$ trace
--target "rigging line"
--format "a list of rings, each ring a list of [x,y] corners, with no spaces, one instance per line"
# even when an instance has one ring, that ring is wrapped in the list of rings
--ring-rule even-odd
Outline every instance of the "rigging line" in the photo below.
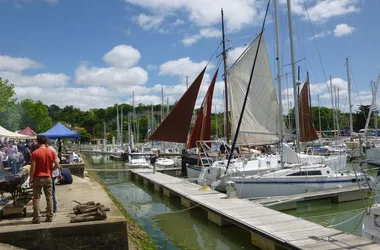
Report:
[[[325,81],[328,87],[328,81],[323,64],[322,59],[320,52],[315,35],[314,29],[311,21],[307,6],[306,7],[306,2],[307,1],[303,0],[304,4],[304,7],[307,14],[308,19],[311,29],[313,36],[313,40],[315,44],[317,51],[318,56],[321,66],[325,80]],[[330,98],[332,98],[332,92],[329,91],[330,95]]]
[[[366,211],[364,210],[354,216],[342,222],[332,225],[331,225],[327,227],[336,227],[340,225],[344,224],[356,218],[360,215],[364,213]]]
[[[358,208],[360,209],[356,209],[345,211],[333,213],[320,215],[312,216],[300,217],[303,219],[307,219],[318,218],[322,217],[333,216],[347,213],[361,211],[363,212],[363,208]]]
[[[252,34],[254,35],[247,35],[239,37],[227,39],[227,41],[231,41],[230,42],[232,41],[239,40],[246,38],[254,37],[256,34]]]
[[[247,101],[250,88],[252,81],[254,71],[256,64],[262,38],[264,30],[266,20],[270,4],[270,0],[268,0],[268,2],[263,22],[261,29],[260,36],[258,41],[258,45],[256,50],[255,57],[253,63],[252,69],[250,73],[250,80],[249,78],[246,94],[244,99],[242,108],[237,126],[233,142],[229,156],[226,168],[224,175],[227,173],[229,165],[233,156],[240,128],[241,125],[244,112]]]
[[[209,60],[207,64],[208,65],[213,58],[214,56],[217,52],[219,48],[222,44],[222,41],[221,41],[212,55]]]

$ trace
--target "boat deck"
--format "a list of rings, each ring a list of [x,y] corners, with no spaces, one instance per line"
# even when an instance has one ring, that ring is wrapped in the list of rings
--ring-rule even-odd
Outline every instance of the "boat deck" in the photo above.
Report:
[[[144,169],[135,169],[130,171],[132,176],[136,181],[143,180],[145,185],[154,185],[154,189],[161,192],[168,197],[176,197],[181,199],[181,204],[187,207],[193,207],[198,206],[206,210],[208,214],[208,219],[219,226],[224,226],[233,224],[249,231],[251,235],[252,244],[263,249],[380,249],[380,245],[358,236],[342,232],[338,230],[324,227],[320,225],[289,215],[267,208],[256,202],[236,198],[227,200],[226,195],[213,190],[202,190],[198,185],[185,180],[163,174],[157,172],[153,175],[152,170]]]

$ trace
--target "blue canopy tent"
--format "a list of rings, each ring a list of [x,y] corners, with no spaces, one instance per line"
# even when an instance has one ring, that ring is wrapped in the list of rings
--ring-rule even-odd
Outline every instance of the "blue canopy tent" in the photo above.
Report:
[[[49,139],[66,138],[79,138],[81,134],[74,132],[63,125],[59,122],[56,125],[49,130],[43,133],[39,133],[38,135],[43,135],[49,138]]]

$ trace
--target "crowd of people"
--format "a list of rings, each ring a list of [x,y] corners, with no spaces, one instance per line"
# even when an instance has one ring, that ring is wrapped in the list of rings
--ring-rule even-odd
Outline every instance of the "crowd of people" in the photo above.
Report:
[[[71,184],[73,180],[70,170],[66,168],[62,168],[58,165],[61,160],[62,143],[59,139],[57,144],[58,152],[51,146],[47,136],[38,136],[36,140],[19,141],[9,140],[5,140],[0,143],[0,181],[7,181],[7,177],[11,177],[18,173],[21,167],[27,168],[29,173],[28,183],[26,185],[33,188],[33,218],[32,223],[40,223],[40,215],[39,202],[43,190],[46,197],[47,209],[47,213],[46,222],[51,222],[54,214],[57,212],[57,202],[55,192],[55,184]]]

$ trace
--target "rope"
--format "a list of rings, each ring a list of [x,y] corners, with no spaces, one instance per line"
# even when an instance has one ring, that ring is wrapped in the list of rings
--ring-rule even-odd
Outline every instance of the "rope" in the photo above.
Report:
[[[360,215],[362,214],[364,215],[365,210],[362,211],[353,217],[350,218],[342,222],[332,225],[328,226],[329,227],[336,227],[343,224],[348,222],[354,219]],[[357,227],[357,225],[354,230],[352,231],[355,231]]]
[[[197,204],[191,207],[176,211],[165,213],[159,215],[170,215],[179,213],[187,211],[199,206],[201,205],[199,204]],[[166,219],[162,219],[160,220],[151,220],[154,221],[162,221]],[[154,216],[149,217],[152,218],[156,216],[158,215],[156,215]]]
[[[362,211],[363,209],[361,208],[359,209],[350,210],[346,211],[333,213],[320,215],[314,216],[302,217],[302,219],[318,218],[327,216],[331,216],[343,214],[351,212]]]

